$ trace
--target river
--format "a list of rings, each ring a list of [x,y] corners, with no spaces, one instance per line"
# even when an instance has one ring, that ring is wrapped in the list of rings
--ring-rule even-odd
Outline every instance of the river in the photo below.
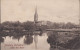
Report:
[[[31,35],[31,34],[26,35],[28,34],[22,35],[15,34],[12,36],[8,35],[10,36],[0,36],[0,50],[69,50],[74,47],[74,50],[76,48],[80,49],[80,39],[79,41],[80,37],[79,35],[79,37],[77,36],[75,37],[73,33],[68,33],[68,34],[61,33],[60,32],[58,36],[57,32],[52,33],[54,32],[50,33],[52,32],[46,33],[48,32],[39,34],[35,34]],[[65,35],[63,37],[63,34]],[[68,36],[65,36],[66,35]]]
[[[4,40],[3,44],[2,42],[1,45],[1,50],[49,50],[50,46],[47,42],[48,41],[46,41],[48,37],[45,33],[41,36],[37,35],[29,36],[26,35],[21,37],[20,38],[11,36],[12,37],[6,36],[7,37],[2,37]]]

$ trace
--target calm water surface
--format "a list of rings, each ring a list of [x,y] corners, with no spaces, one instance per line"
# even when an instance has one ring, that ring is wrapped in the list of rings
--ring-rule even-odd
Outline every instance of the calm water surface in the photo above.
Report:
[[[11,36],[10,38],[10,36],[2,37],[3,39],[4,37],[4,41],[5,42],[1,43],[1,50],[49,50],[50,46],[47,41],[48,36],[44,33],[42,36],[37,35],[29,36],[26,35],[21,37],[14,36],[16,37]]]
[[[1,46],[0,50],[68,50],[72,49],[73,50],[73,49],[80,50],[80,36],[73,36],[76,34],[69,33],[69,36],[68,34],[66,35],[63,33],[59,33],[58,35],[55,31],[54,33],[52,32],[53,33],[49,32],[45,32],[47,33],[42,33],[38,35],[39,34],[33,34],[35,35],[31,34],[33,35],[29,34],[25,35],[27,34],[23,35],[19,34],[21,35],[17,34],[12,36],[11,35],[7,36],[3,36],[1,37],[0,35],[0,48]]]

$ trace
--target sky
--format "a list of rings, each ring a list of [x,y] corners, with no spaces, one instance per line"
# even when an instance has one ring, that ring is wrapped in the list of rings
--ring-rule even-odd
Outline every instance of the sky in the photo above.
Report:
[[[18,21],[22,22],[29,21],[33,21],[34,19],[35,8],[37,5],[38,17],[39,21],[43,20],[44,21],[60,22],[66,22],[64,23],[69,22],[70,22],[78,24],[79,23],[78,19],[79,21],[79,0],[1,0],[1,17],[2,21],[1,19],[2,22],[9,21]]]

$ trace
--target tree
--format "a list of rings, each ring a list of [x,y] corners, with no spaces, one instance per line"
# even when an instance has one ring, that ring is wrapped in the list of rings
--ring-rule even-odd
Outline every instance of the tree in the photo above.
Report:
[[[24,43],[28,45],[30,45],[33,41],[33,37],[28,35],[26,37],[25,35]]]
[[[70,22],[69,21],[66,25],[66,28],[69,29],[75,28],[76,25]]]
[[[24,22],[23,25],[24,29],[30,31],[34,31],[35,29],[35,27],[34,22],[28,21],[29,22]]]

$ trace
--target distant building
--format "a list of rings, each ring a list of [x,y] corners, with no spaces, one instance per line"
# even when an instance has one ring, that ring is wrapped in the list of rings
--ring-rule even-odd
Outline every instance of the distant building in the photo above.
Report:
[[[47,22],[45,21],[39,21],[38,24],[39,26],[43,25],[47,25]]]

